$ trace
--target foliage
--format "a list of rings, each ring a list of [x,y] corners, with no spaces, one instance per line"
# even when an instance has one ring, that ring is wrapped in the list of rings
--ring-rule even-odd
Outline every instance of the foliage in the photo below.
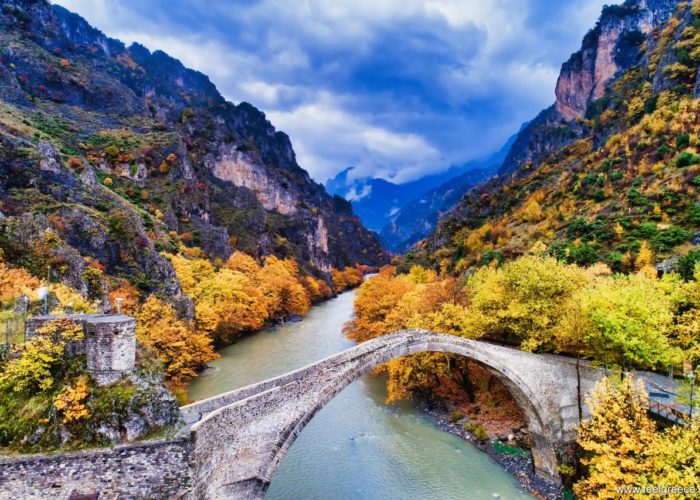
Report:
[[[0,376],[0,385],[8,387],[15,392],[20,392],[37,390],[42,391],[49,389],[53,386],[56,379],[60,377],[60,372],[65,362],[64,354],[67,342],[80,340],[84,337],[82,327],[66,317],[46,323],[36,331],[36,335],[26,342],[17,347],[17,353],[6,364]]]
[[[585,474],[573,487],[579,498],[619,498],[618,488],[626,486],[648,487],[669,486],[700,487],[700,420],[695,420],[690,426],[673,426],[659,432],[647,413],[647,395],[642,383],[628,376],[617,387],[607,378],[598,383],[588,401],[592,417],[581,424],[578,435],[578,443],[584,452],[582,463],[585,467]]]
[[[212,339],[207,335],[195,330],[185,321],[178,319],[176,312],[172,307],[151,294],[137,312],[137,326],[136,330],[137,340],[145,347],[153,351],[164,364],[166,378],[175,386],[182,385],[197,374],[207,363],[217,357],[212,346]]]
[[[55,408],[62,414],[64,423],[76,421],[90,417],[88,409],[86,405],[86,400],[90,393],[87,378],[83,376],[78,379],[74,386],[67,386],[56,396],[53,403]]]
[[[573,265],[564,264],[550,257],[540,257],[529,255],[505,264],[499,268],[491,266],[480,269],[469,281],[467,287],[471,297],[470,318],[468,329],[472,336],[487,335],[492,338],[519,339],[526,350],[534,350],[546,347],[552,348],[556,330],[575,292],[587,282],[587,278],[583,270]]]
[[[591,414],[591,418],[582,422],[578,434],[578,443],[585,454],[581,461],[586,468],[586,475],[574,485],[574,491],[579,498],[618,498],[617,486],[638,485],[638,478],[649,471],[649,466],[645,458],[645,453],[653,439],[656,431],[654,423],[647,414],[648,402],[646,392],[641,381],[636,381],[631,377],[626,377],[616,388],[607,377],[597,384],[587,401]]]
[[[624,369],[632,366],[650,368],[676,363],[680,360],[680,352],[671,346],[669,337],[674,319],[673,311],[676,299],[675,291],[679,285],[674,277],[667,277],[659,281],[640,273],[633,275],[617,275],[597,282],[576,294],[575,299],[580,305],[582,318],[584,322],[584,334],[583,341],[587,349],[599,362],[615,365]]]
[[[9,301],[17,297],[22,294],[31,295],[35,289],[39,286],[39,280],[22,268],[13,267],[3,261],[0,254],[0,303]]]

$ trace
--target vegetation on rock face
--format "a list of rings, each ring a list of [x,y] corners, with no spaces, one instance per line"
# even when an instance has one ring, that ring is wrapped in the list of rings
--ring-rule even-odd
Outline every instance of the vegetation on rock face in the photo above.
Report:
[[[160,369],[145,358],[141,359],[138,372],[119,382],[105,387],[98,387],[86,372],[84,356],[70,355],[70,343],[82,340],[83,330],[79,325],[66,317],[44,324],[31,340],[16,347],[4,361],[0,361],[0,448],[15,451],[43,451],[49,449],[118,444],[125,436],[130,441],[175,424],[179,417],[174,398],[162,386]]]
[[[700,341],[700,265],[696,246],[700,240],[700,145],[698,67],[700,60],[700,2],[679,2],[663,23],[646,35],[637,30],[624,39],[635,46],[632,64],[617,63],[622,69],[579,119],[566,101],[545,111],[521,132],[497,177],[470,192],[442,218],[434,234],[360,287],[355,309],[357,319],[349,335],[361,341],[402,328],[421,328],[468,337],[507,342],[535,352],[566,352],[615,369],[698,369]],[[617,486],[674,485],[698,486],[700,482],[696,425],[662,431],[648,418],[645,392],[627,377],[617,388],[606,380],[591,397],[592,418],[581,425],[580,436],[584,473],[574,489],[580,497],[618,497]],[[460,387],[468,387],[468,371],[444,357],[422,354],[390,362],[381,369],[388,373],[389,400],[440,392],[447,378],[460,379]],[[647,9],[670,9],[667,4],[627,2],[622,8],[606,8],[599,24],[585,39],[583,51],[604,32],[606,22],[622,24]],[[577,62],[581,52],[563,67],[562,78],[576,78]],[[567,466],[561,469],[573,477],[576,471]],[[588,96],[571,96],[585,103]],[[558,111],[567,106],[568,118]]]
[[[128,284],[145,295],[156,293],[178,302],[181,290],[172,267],[162,254],[202,248],[204,258],[226,260],[236,249],[260,259],[274,254],[282,260],[294,259],[303,273],[330,280],[330,269],[380,264],[385,257],[376,237],[362,227],[345,200],[330,197],[297,163],[288,136],[274,129],[262,113],[246,102],[237,106],[227,103],[205,76],[193,71],[161,52],[151,53],[139,44],[128,47],[101,34],[79,17],[45,1],[18,0],[0,13],[0,247],[7,262],[36,276],[45,276],[49,265],[52,282],[63,282],[94,301]],[[246,170],[241,178],[223,173],[233,161]]]
[[[513,258],[526,253],[538,240],[548,246],[550,254],[560,260],[585,266],[597,262],[606,263],[614,272],[631,272],[671,258],[663,267],[680,267],[675,258],[689,253],[693,234],[700,230],[700,209],[696,180],[700,173],[700,127],[696,119],[700,109],[696,88],[698,57],[698,17],[687,3],[680,3],[668,24],[651,33],[641,47],[640,61],[610,83],[604,95],[591,103],[585,117],[567,122],[558,122],[557,128],[545,130],[531,146],[533,155],[544,155],[541,160],[524,164],[514,171],[504,163],[501,175],[469,193],[442,219],[436,232],[413,252],[411,261],[457,273],[486,264],[495,258]],[[573,139],[562,147],[554,147],[561,128],[571,130]]]

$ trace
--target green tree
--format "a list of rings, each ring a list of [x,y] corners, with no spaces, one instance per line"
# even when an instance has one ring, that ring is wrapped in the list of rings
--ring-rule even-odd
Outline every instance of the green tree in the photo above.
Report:
[[[617,366],[625,370],[635,367],[642,368],[652,368],[679,362],[681,358],[680,350],[671,344],[670,337],[673,327],[674,316],[673,312],[677,299],[677,282],[672,276],[663,280],[657,280],[640,273],[633,275],[619,275],[598,281],[577,293],[575,299],[580,304],[584,325],[584,340],[589,356],[601,363]]]

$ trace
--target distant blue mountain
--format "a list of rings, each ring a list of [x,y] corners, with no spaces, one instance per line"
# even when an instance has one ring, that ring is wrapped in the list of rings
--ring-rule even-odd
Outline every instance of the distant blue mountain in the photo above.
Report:
[[[427,191],[440,185],[450,179],[461,174],[470,168],[470,164],[460,167],[454,167],[443,173],[424,177],[418,180],[402,184],[396,184],[379,178],[348,179],[354,167],[347,168],[325,183],[325,187],[329,194],[341,196],[352,203],[354,213],[358,215],[366,227],[377,232],[381,231],[389,222],[394,215],[406,204],[420,196]]]
[[[440,213],[445,211],[460,200],[469,189],[493,176],[500,166],[513,143],[515,135],[497,153],[484,160],[472,161],[460,166],[453,167],[443,173],[429,176],[404,184],[395,184],[385,180],[372,178],[350,179],[353,166],[345,170],[326,182],[326,189],[331,194],[338,194],[351,202],[354,210],[367,228],[379,232],[385,246],[394,253],[401,253],[409,249],[411,245],[427,236],[434,228]]]
[[[458,176],[450,179],[437,187],[429,190],[405,205],[395,214],[391,217],[391,221],[381,230],[380,237],[385,247],[395,253],[404,253],[415,243],[427,237],[434,229],[441,214],[460,201],[467,192],[477,185],[489,179],[497,172],[514,142],[517,135],[513,135],[499,151],[486,160],[479,162],[471,162],[470,169]]]

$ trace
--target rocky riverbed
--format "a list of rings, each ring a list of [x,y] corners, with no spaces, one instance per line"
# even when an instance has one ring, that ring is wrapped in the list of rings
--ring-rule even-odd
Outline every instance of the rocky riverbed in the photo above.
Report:
[[[448,409],[443,402],[431,400],[417,400],[417,407],[422,413],[432,418],[440,429],[460,437],[486,453],[497,461],[503,468],[517,479],[523,489],[537,497],[548,500],[559,500],[563,498],[561,486],[553,482],[541,478],[535,475],[531,457],[515,456],[500,453],[494,446],[492,441],[482,442],[473,433],[466,430],[464,426],[464,420],[457,422],[451,422]]]

